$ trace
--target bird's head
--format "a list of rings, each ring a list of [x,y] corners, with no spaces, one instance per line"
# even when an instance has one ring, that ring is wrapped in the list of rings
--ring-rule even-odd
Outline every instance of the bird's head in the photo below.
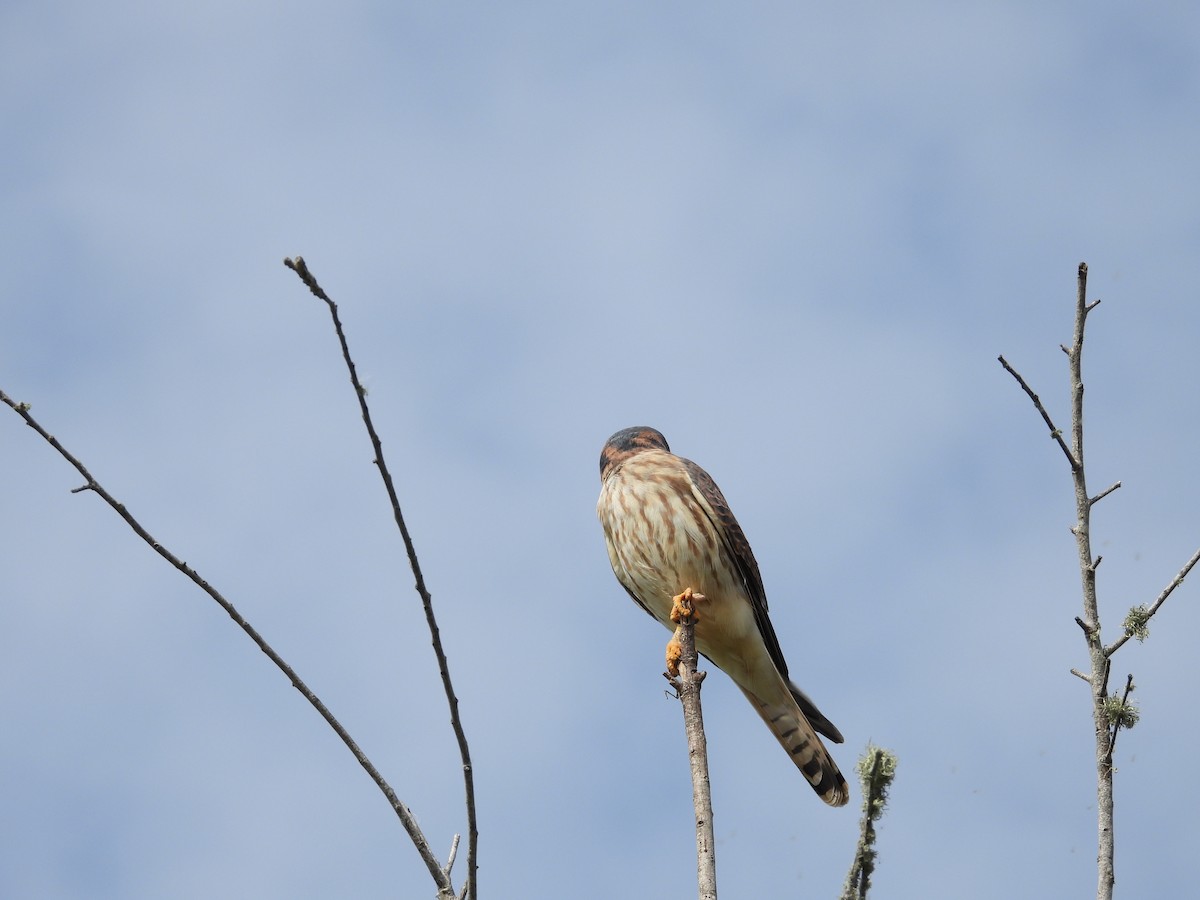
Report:
[[[670,452],[668,444],[661,432],[648,426],[636,426],[619,430],[608,439],[602,450],[600,458],[600,470],[602,482],[612,469],[631,456],[641,451],[654,449]]]

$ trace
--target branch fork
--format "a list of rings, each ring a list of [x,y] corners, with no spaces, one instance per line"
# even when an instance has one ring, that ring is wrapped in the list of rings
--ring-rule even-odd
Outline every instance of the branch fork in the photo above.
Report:
[[[1122,697],[1109,696],[1108,689],[1112,656],[1131,636],[1146,637],[1146,623],[1200,559],[1199,549],[1150,608],[1135,607],[1127,618],[1126,633],[1106,647],[1102,642],[1096,588],[1096,573],[1103,557],[1091,555],[1090,517],[1093,506],[1122,486],[1120,480],[1094,496],[1088,494],[1084,465],[1082,352],[1087,315],[1100,304],[1100,300],[1086,301],[1087,265],[1081,262],[1078,269],[1074,333],[1071,346],[1059,345],[1068,358],[1071,407],[1071,442],[1069,446],[1038,397],[1018,372],[1001,355],[998,360],[1027,394],[1069,462],[1075,490],[1076,521],[1070,530],[1076,539],[1082,585],[1083,615],[1074,617],[1085,636],[1090,663],[1090,673],[1071,668],[1070,672],[1088,684],[1091,691],[1096,745],[1098,832],[1098,900],[1111,900],[1115,882],[1114,865],[1112,754],[1119,730],[1133,727],[1137,720],[1137,709],[1127,701],[1133,689],[1133,676],[1128,677]]]
[[[145,543],[212,598],[278,668],[330,726],[386,797],[408,834],[435,883],[438,900],[464,900],[476,897],[477,839],[473,769],[432,604],[383,454],[381,442],[374,428],[366,401],[366,390],[360,382],[335,305],[316,280],[301,257],[284,260],[286,266],[296,272],[312,293],[328,305],[368,433],[375,452],[374,463],[378,466],[390,500],[395,520],[401,533],[425,612],[462,759],[468,827],[467,873],[462,891],[456,895],[450,877],[461,837],[455,834],[446,866],[439,863],[417,823],[415,817],[329,709],[289,665],[244,618],[236,607],[190,566],[154,538],[129,511],[98,482],[79,459],[72,454],[30,414],[30,403],[14,401],[0,389],[0,402],[10,407],[84,478],[84,485],[71,489],[71,493],[93,492],[112,508]]]

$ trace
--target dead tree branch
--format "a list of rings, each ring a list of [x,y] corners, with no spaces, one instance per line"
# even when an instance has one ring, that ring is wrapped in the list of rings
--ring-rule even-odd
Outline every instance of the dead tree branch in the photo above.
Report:
[[[450,713],[452,728],[458,744],[462,766],[468,827],[467,866],[465,897],[469,900],[476,898],[478,837],[473,769],[469,747],[460,716],[458,700],[453,688],[447,660],[433,608],[431,595],[427,588],[412,539],[403,516],[394,483],[383,454],[382,443],[374,426],[367,401],[367,391],[358,378],[336,303],[328,296],[308,269],[302,257],[284,259],[284,264],[295,272],[314,295],[327,305],[341,346],[343,356],[360,409],[361,415],[374,451],[374,462],[378,468],[390,502],[394,519],[401,535],[415,580],[415,587],[421,599]]]
[[[685,730],[688,742],[696,827],[698,888],[699,900],[717,900],[717,887],[715,865],[715,845],[706,741],[700,697],[701,685],[707,673],[697,671],[698,659],[694,636],[695,618],[694,601],[701,601],[705,598],[689,589],[675,597],[671,617],[677,624],[677,629],[667,648],[667,678],[675,689],[683,707]]]
[[[0,401],[12,409],[84,478],[85,484],[71,492],[92,491],[112,508],[140,538],[164,559],[211,597],[279,669],[331,727],[382,792],[397,815],[437,885],[439,900],[451,900],[454,896],[448,866],[443,870],[411,812],[334,715],[282,657],[278,654],[238,611],[236,607],[194,569],[156,540],[128,510],[125,506],[112,496],[81,462],[38,422],[30,415],[30,404],[16,402],[0,389]]]
[[[1125,633],[1105,649],[1106,656],[1111,656],[1132,637],[1138,637],[1143,640],[1148,633],[1146,626],[1149,621],[1159,610],[1165,601],[1184,580],[1191,570],[1200,560],[1200,549],[1198,549],[1175,577],[1164,589],[1150,607],[1139,610],[1136,628],[1127,627]]]
[[[1042,417],[1049,429],[1051,438],[1055,440],[1064,453],[1072,469],[1077,468],[1078,464],[1070,449],[1064,441],[1061,429],[1056,427],[1037,394],[1033,391],[1020,374],[1015,371],[1002,355],[997,358],[1001,364],[1017,381],[1025,393],[1029,396],[1035,407]]]
[[[895,778],[898,761],[896,756],[889,751],[869,744],[857,765],[863,796],[863,814],[860,823],[860,836],[853,861],[839,900],[866,900],[877,860],[875,823],[881,819],[886,807],[888,792]]]
[[[1114,852],[1113,752],[1119,730],[1132,728],[1138,719],[1137,708],[1128,701],[1134,688],[1133,675],[1129,675],[1122,696],[1109,696],[1111,656],[1132,637],[1145,638],[1147,621],[1153,616],[1200,558],[1199,549],[1150,607],[1135,607],[1126,618],[1124,635],[1106,647],[1102,642],[1095,576],[1102,558],[1092,556],[1090,515],[1094,505],[1122,485],[1119,481],[1094,496],[1089,496],[1085,477],[1082,357],[1086,320],[1101,301],[1086,302],[1087,266],[1081,262],[1078,269],[1073,341],[1070,347],[1060,345],[1069,360],[1071,416],[1071,444],[1068,448],[1041,402],[1022,377],[1000,356],[999,361],[1029,396],[1069,461],[1075,493],[1076,520],[1071,530],[1076,539],[1082,589],[1083,615],[1074,619],[1083,632],[1090,662],[1090,673],[1069,670],[1090,686],[1095,734],[1095,760],[1097,776],[1098,850],[1097,900],[1111,900],[1115,883]]]

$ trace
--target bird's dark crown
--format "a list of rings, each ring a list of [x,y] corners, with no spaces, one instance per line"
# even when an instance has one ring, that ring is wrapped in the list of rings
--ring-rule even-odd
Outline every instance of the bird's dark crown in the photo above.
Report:
[[[600,469],[602,480],[606,471],[629,456],[640,451],[654,449],[670,452],[668,444],[661,432],[648,426],[636,426],[623,429],[613,434],[606,443],[600,456]]]

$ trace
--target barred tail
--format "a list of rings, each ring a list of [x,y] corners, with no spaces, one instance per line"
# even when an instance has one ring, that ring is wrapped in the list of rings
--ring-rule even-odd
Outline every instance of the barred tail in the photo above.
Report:
[[[791,695],[786,695],[788,700],[770,705],[744,689],[742,690],[816,792],[824,802],[836,807],[845,805],[849,798],[848,786],[836,764]]]

